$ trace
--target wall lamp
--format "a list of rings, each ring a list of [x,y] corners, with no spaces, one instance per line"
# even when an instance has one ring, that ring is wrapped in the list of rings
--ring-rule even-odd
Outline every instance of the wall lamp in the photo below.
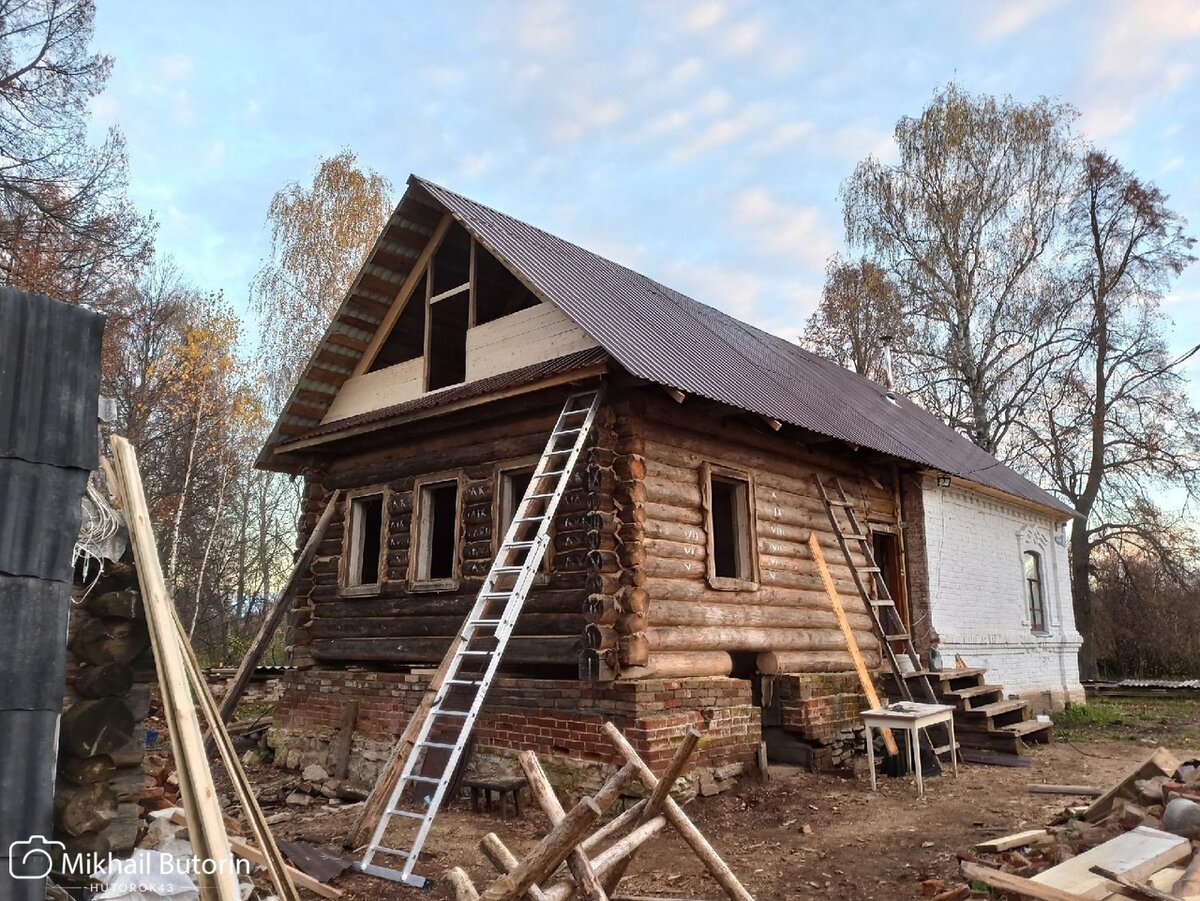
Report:
[[[947,488],[951,486],[952,480],[951,476],[944,474],[939,474],[937,477],[937,485],[941,488]]]

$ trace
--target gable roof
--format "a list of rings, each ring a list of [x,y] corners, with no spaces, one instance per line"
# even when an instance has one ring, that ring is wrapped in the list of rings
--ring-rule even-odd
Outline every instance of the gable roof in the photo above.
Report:
[[[448,211],[467,231],[543,300],[555,304],[584,330],[623,368],[639,378],[703,397],[956,476],[1071,516],[1070,508],[1005,465],[911,401],[898,396],[893,403],[877,383],[693,299],[646,276],[414,175],[392,221],[430,200],[438,212]],[[350,371],[364,351],[333,343],[328,333],[309,366],[310,370],[332,351],[345,359]],[[356,300],[357,281],[330,328],[336,334],[343,311]],[[362,271],[377,275],[378,244]],[[294,395],[280,425],[296,420]],[[388,280],[398,289],[408,272],[396,270]],[[305,417],[310,430],[318,426],[328,402],[315,418]],[[282,436],[273,433],[264,457]]]

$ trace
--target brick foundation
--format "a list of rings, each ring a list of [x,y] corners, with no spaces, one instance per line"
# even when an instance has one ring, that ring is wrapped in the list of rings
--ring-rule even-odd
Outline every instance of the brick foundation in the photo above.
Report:
[[[817,769],[824,770],[849,764],[851,758],[864,750],[864,729],[860,713],[869,706],[855,673],[822,673],[818,674],[783,674],[775,677],[773,690],[776,694],[779,726],[812,745],[812,761]]]
[[[683,731],[693,724],[704,734],[687,778],[691,790],[710,794],[727,787],[734,776],[753,767],[761,737],[761,711],[752,701],[750,682],[720,677],[618,682],[592,686],[578,681],[497,678],[475,728],[475,768],[515,771],[517,751],[531,750],[538,754],[555,784],[568,791],[594,788],[614,767],[615,756],[600,732],[603,722],[612,720],[653,769],[662,771]],[[364,788],[373,784],[396,738],[424,693],[429,674],[313,669],[288,671],[268,740],[279,764],[294,770],[315,762],[328,769],[332,764],[331,751],[343,722],[346,702],[357,698],[359,707],[348,778]]]

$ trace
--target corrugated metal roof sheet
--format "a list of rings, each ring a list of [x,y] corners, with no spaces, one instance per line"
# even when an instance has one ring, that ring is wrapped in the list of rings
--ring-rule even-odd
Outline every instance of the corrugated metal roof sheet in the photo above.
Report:
[[[56,758],[54,752],[58,729],[59,713],[50,711],[0,710],[0,791],[4,794],[0,807],[0,899],[7,901],[42,901],[46,897],[44,880],[13,879],[8,858],[15,842],[27,841],[32,835],[51,836]],[[16,857],[13,869],[18,872],[20,857]]]
[[[0,456],[0,574],[46,579],[69,583],[72,577],[72,552],[79,533],[82,510],[81,501],[88,475],[88,470],[35,463]]]
[[[96,424],[99,384],[99,358],[105,318],[100,314],[39,295],[32,295],[0,286],[0,456],[16,457],[27,461],[94,470],[98,461]]]
[[[0,656],[0,710],[61,710],[64,690],[63,677],[66,661],[67,623],[71,587],[69,583],[0,575],[0,618],[5,630],[5,651]],[[47,674],[58,674],[57,682]]]
[[[556,375],[565,374],[601,363],[608,357],[602,348],[591,348],[519,369],[471,382],[450,386],[392,406],[333,421],[296,437],[294,441],[302,441],[424,410],[435,409],[456,402],[503,390],[537,382]]]
[[[889,402],[880,385],[806,351],[794,343],[762,331],[616,263],[414,175],[400,209],[417,209],[426,195],[451,214],[497,258],[525,280],[540,297],[562,309],[623,367],[638,377],[941,471],[1071,515],[1069,508],[904,397]],[[286,411],[261,460],[268,460],[284,426],[299,434],[303,421]]]

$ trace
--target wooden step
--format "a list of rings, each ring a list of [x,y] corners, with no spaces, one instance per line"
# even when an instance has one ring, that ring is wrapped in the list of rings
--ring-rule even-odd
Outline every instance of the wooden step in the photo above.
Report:
[[[954,700],[962,702],[962,710],[971,710],[973,703],[982,705],[990,702],[1004,700],[1002,686],[985,684],[966,688],[949,690],[944,693],[947,701]]]
[[[1008,732],[1027,742],[1042,743],[1049,743],[1054,723],[1046,723],[1040,722],[1034,719],[1033,719],[1000,727],[1001,731]]]
[[[992,719],[999,715],[1012,712],[1023,711],[1027,708],[1026,702],[1018,700],[1002,700],[967,709],[964,713],[969,717]]]

